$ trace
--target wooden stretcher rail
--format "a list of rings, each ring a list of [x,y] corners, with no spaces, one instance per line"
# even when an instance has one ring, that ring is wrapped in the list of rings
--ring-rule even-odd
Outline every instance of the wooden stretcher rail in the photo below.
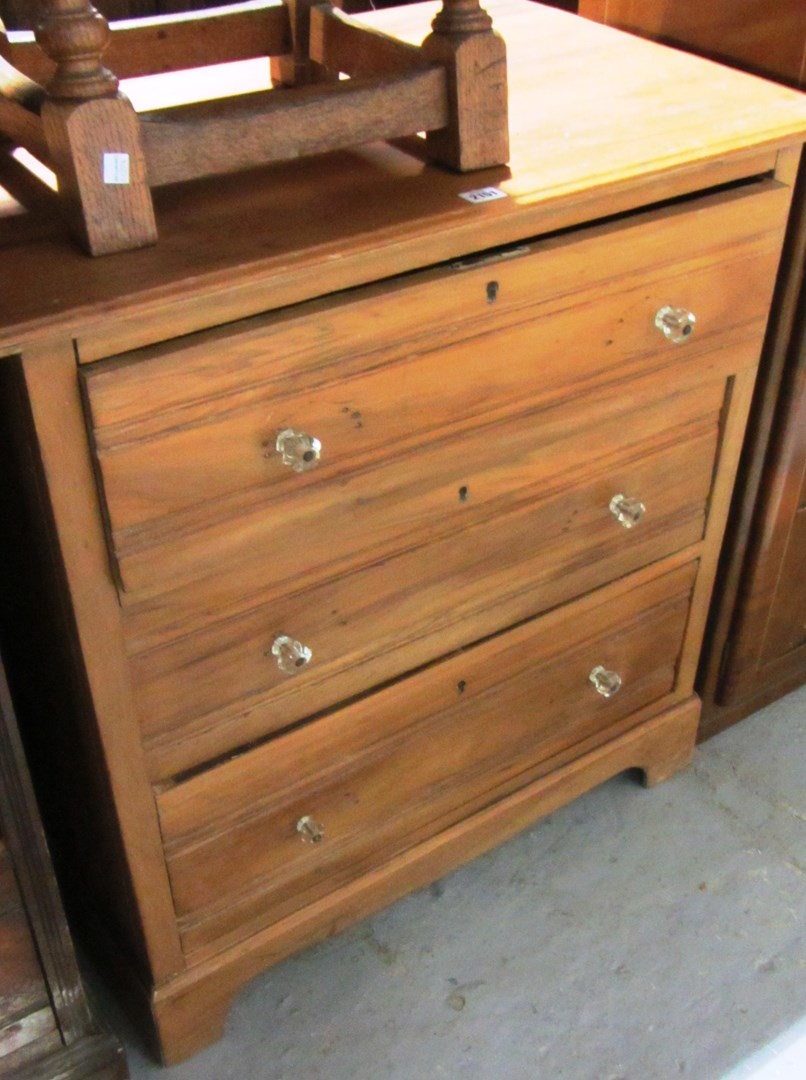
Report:
[[[432,68],[382,82],[355,84],[352,80],[331,86],[309,86],[294,91],[294,101],[289,105],[283,100],[288,91],[272,91],[142,115],[141,128],[149,178],[154,186],[210,175],[224,174],[298,156],[319,153],[344,146],[347,139],[360,142],[401,137],[414,131],[443,127],[448,119],[446,80],[443,68]]]

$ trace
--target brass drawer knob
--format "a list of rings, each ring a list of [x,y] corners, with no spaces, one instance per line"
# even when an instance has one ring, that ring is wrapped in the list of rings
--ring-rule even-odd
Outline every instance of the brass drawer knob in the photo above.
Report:
[[[325,827],[308,814],[299,819],[296,825],[296,829],[304,842],[313,843],[319,843],[324,837]]]
[[[637,499],[619,493],[612,498],[609,505],[610,511],[624,528],[630,529],[640,521],[646,510],[645,505]]]
[[[603,665],[598,665],[589,673],[589,680],[600,695],[606,698],[612,697],[619,692],[622,684],[622,680],[618,673],[608,670]]]
[[[655,326],[663,333],[667,340],[677,343],[683,343],[689,339],[693,332],[696,321],[695,315],[689,310],[666,305],[659,310],[655,317]]]
[[[322,444],[318,439],[306,433],[288,427],[277,434],[275,444],[275,450],[280,456],[282,463],[297,472],[307,471],[315,468],[321,457]]]
[[[293,675],[308,664],[312,658],[312,651],[309,647],[287,635],[282,634],[277,637],[272,644],[271,653],[275,658],[279,669],[285,674]]]

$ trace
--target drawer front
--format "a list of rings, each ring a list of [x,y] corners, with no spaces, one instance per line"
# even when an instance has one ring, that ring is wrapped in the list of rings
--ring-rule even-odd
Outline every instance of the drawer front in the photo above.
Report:
[[[154,777],[167,777],[352,697],[450,651],[599,586],[701,539],[719,434],[724,385],[719,382],[650,402],[611,399],[600,424],[590,423],[591,406],[565,405],[538,425],[530,423],[514,466],[504,462],[500,475],[470,476],[468,492],[484,501],[485,487],[514,481],[522,485],[495,516],[464,527],[465,504],[456,496],[457,482],[446,485],[445,535],[311,588],[281,596],[255,594],[248,609],[223,618],[217,604],[204,604],[220,617],[203,623],[203,614],[184,611],[169,634],[129,621],[132,671],[147,753]],[[288,676],[272,654],[272,644],[286,635],[311,650],[309,662]],[[634,527],[622,527],[610,506],[617,493],[640,500],[646,511]],[[316,544],[293,548],[290,534],[284,555],[305,574]],[[356,547],[360,536],[341,523]],[[322,540],[339,539],[335,526]],[[136,650],[138,624],[143,636]]]
[[[158,804],[171,882],[184,945],[189,954],[244,934],[297,909],[560,764],[564,754],[576,754],[603,741],[634,712],[673,693],[696,567],[689,564],[648,581],[630,579],[498,636],[327,717],[311,723],[159,794]],[[621,687],[607,697],[600,690],[614,690],[616,673]]]
[[[707,354],[736,357],[735,346],[749,346],[744,364],[756,361],[778,249],[780,191],[769,189],[751,194],[732,193],[535,243],[524,255],[469,269],[438,269],[235,327],[205,333],[81,370],[109,522],[111,544],[123,589],[138,594],[221,575],[245,595],[254,580],[273,581],[284,573],[272,535],[278,519],[304,530],[331,514],[338,492],[350,513],[361,517],[386,498],[399,518],[413,519],[398,486],[384,487],[384,479],[402,459],[411,463],[406,479],[412,499],[433,490],[442,464],[453,453],[494,454],[495,427],[504,418],[532,416],[564,397],[611,392],[633,374],[697,368]],[[310,471],[294,472],[275,451],[278,433],[291,429],[321,442],[320,460]],[[655,324],[656,312],[668,305],[690,308],[698,316],[694,332],[683,348],[667,340]],[[331,559],[347,558],[348,541]],[[484,428],[492,442],[472,438]]]

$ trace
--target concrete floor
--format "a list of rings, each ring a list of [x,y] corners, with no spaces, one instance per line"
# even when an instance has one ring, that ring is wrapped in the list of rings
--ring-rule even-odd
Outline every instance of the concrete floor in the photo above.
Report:
[[[264,973],[240,994],[229,1016],[226,1038],[186,1063],[166,1070],[147,1060],[126,1032],[132,1080],[550,1080],[717,1080],[806,1014],[806,692],[806,687],[700,747],[691,770],[650,791],[624,776],[607,783],[470,865],[337,937]]]

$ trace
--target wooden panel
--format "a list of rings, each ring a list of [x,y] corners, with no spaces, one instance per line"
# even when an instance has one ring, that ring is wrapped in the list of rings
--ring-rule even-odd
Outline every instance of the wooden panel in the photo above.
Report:
[[[797,603],[801,593],[802,566],[798,553],[800,549],[796,526],[806,472],[806,309],[802,306],[806,292],[801,288],[791,340],[783,339],[789,358],[778,393],[774,425],[769,442],[757,500],[753,508],[752,531],[744,549],[737,552],[742,574],[734,593],[729,628],[722,627],[726,638],[724,653],[713,666],[711,686],[716,679],[714,698],[719,706],[736,706],[743,698],[752,699],[765,682],[791,682],[794,673],[803,676],[806,670],[796,654],[787,655],[793,618],[797,626]],[[803,264],[797,264],[794,277],[802,284]],[[784,647],[785,654],[776,658],[774,640]],[[782,576],[785,565],[788,573],[794,573],[793,579]],[[783,605],[779,620],[777,604]],[[768,630],[774,638],[767,642]]]
[[[150,351],[90,370],[86,378],[114,545],[124,586],[132,590],[188,580],[229,563],[233,554],[222,549],[216,533],[241,532],[241,544],[261,544],[248,518],[263,520],[272,483],[297,493],[352,468],[371,469],[383,454],[400,453],[407,443],[432,439],[443,454],[443,439],[516,404],[519,410],[555,399],[572,387],[605,387],[641,368],[659,366],[762,331],[779,240],[779,223],[768,233],[762,223],[777,214],[778,190],[770,190],[750,207],[736,194],[661,219],[651,214],[644,226],[615,226],[538,246],[534,256],[457,276],[449,271],[420,285],[401,285],[392,299],[353,300],[331,310],[319,308],[238,335]],[[293,476],[263,455],[278,430],[288,422],[323,439],[324,465],[304,477]],[[698,330],[684,351],[664,343],[653,323],[656,311],[671,299],[698,312]],[[311,395],[311,372],[327,358],[334,362],[316,375],[323,387]],[[380,346],[381,334],[394,341],[396,327],[405,327],[394,350]],[[493,280],[502,301],[489,304],[486,286]],[[300,383],[308,393],[283,397]],[[545,283],[551,281],[555,300],[548,304]],[[595,290],[606,295],[593,303]]]
[[[0,662],[0,1074],[25,1080],[41,1078],[123,1080],[128,1075],[122,1049],[111,1036],[99,1035],[92,1022],[78,972],[23,754],[2,658]],[[14,506],[6,503],[6,515],[13,516]],[[0,534],[9,526],[5,518]]]
[[[19,906],[20,904],[19,895],[10,858],[0,829],[0,915]]]
[[[511,509],[468,529],[461,524],[464,505],[454,494],[456,519],[447,504],[443,512],[450,525],[445,538],[422,544],[310,590],[277,596],[256,581],[246,610],[229,618],[199,590],[196,613],[176,619],[171,635],[132,657],[133,679],[153,776],[165,776],[198,764],[262,734],[276,730],[437,657],[702,539],[720,426],[724,386],[719,382],[649,402],[633,400],[633,431],[625,438],[621,400],[606,421],[576,432],[585,422],[577,409],[556,409],[557,416],[541,415],[530,490]],[[285,633],[304,641],[314,652],[310,664],[292,678],[280,672],[270,651],[275,636]],[[625,491],[641,498],[649,509],[637,527],[623,529],[608,508],[613,495]],[[303,576],[310,553],[306,543],[288,549]],[[485,484],[468,475],[470,497]],[[525,469],[531,455],[517,454],[519,472]],[[328,527],[341,520],[337,506],[330,511]],[[504,426],[494,436],[501,446],[508,445]],[[331,544],[338,541],[330,526],[323,532]]]
[[[166,792],[158,800],[172,884],[186,948],[193,949],[237,923],[244,925],[257,903],[262,920],[283,915],[355,877],[423,838],[547,771],[544,763],[572,746],[606,730],[629,713],[672,692],[695,568],[689,565],[586,612],[582,620],[571,607],[561,619],[527,624],[386,690]],[[587,676],[598,663],[618,671],[624,683],[613,698],[599,697]],[[306,846],[296,831],[297,820],[309,814],[325,825],[323,842]]]
[[[795,84],[806,84],[806,7],[801,0],[690,0],[579,0],[579,14],[671,44],[692,49],[712,57]]]
[[[15,528],[9,538],[8,565],[15,567],[14,586],[27,579],[28,588],[11,592],[22,635],[14,650],[33,707],[29,720],[31,744],[36,748],[43,788],[53,800],[50,818],[54,832],[61,837],[68,870],[87,859],[78,876],[78,892],[89,889],[106,914],[105,925],[126,936],[125,953],[136,970],[174,971],[181,960],[173,928],[160,917],[161,904],[170,902],[154,806],[142,758],[120,628],[117,597],[109,577],[91,464],[88,456],[73,352],[66,340],[26,351],[20,365],[5,363],[0,386],[5,431],[15,433],[12,448],[18,471],[31,485],[21,503],[15,502]],[[46,672],[30,665],[30,656],[48,657]],[[106,727],[98,718],[112,714],[114,722]],[[89,851],[104,851],[104,859],[89,858]],[[63,718],[60,726],[48,723],[53,714]],[[79,907],[93,921],[83,897]],[[149,947],[140,936],[154,934]],[[32,594],[39,606],[28,611]]]
[[[793,518],[785,556],[781,564],[778,590],[771,611],[761,663],[767,663],[785,655],[793,649],[806,643],[806,509],[801,508]]]
[[[4,1072],[3,1059],[29,1043],[58,1031],[47,988],[39,962],[31,932],[18,891],[9,854],[0,836],[0,1073]]]

